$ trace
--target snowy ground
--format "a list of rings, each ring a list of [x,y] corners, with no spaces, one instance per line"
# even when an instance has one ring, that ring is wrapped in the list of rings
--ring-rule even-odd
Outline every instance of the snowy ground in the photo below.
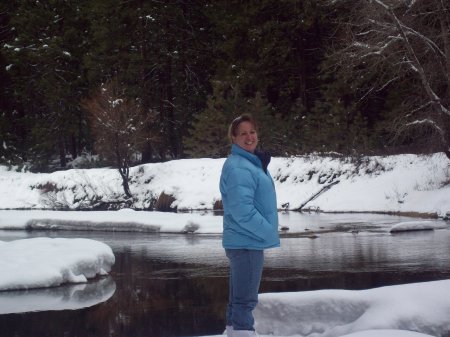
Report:
[[[305,208],[319,208],[324,211],[404,212],[415,212],[436,214],[441,216],[450,211],[450,161],[443,153],[425,156],[405,155],[382,157],[367,157],[356,160],[341,158],[314,156],[308,156],[285,158],[273,158],[269,170],[274,178],[278,197],[278,207],[288,204],[288,208],[293,210],[306,203]],[[113,169],[75,169],[46,174],[21,173],[9,171],[4,167],[0,167],[0,205],[0,209],[11,209],[24,208],[37,209],[58,207],[68,209],[86,208],[93,204],[113,202],[123,197],[120,175]],[[214,202],[220,199],[218,184],[221,169],[224,159],[189,159],[137,166],[130,169],[131,181],[131,190],[135,199],[132,208],[147,209],[163,192],[176,198],[171,207],[176,207],[180,210],[199,209],[212,209]],[[309,200],[324,188],[324,192],[309,202]]]
[[[360,291],[338,290],[324,290],[299,293],[265,294],[261,295],[259,304],[255,312],[257,330],[263,334],[273,334],[279,336],[286,336],[297,334],[304,336],[317,336],[328,337],[341,336],[362,330],[385,329],[414,330],[434,336],[450,331],[450,297],[445,295],[450,292],[450,280],[392,286]]]
[[[339,290],[324,290],[304,292],[284,293],[272,293],[260,294],[259,303],[255,311],[256,328],[261,337],[269,336],[324,337],[396,337],[447,336],[450,331],[450,280],[391,286],[359,291]]]
[[[450,211],[450,163],[444,155],[436,154],[431,156],[416,156],[410,155],[364,158],[358,162],[327,157],[274,158],[269,168],[275,181],[280,208],[295,209],[306,203],[306,207],[325,211],[388,212],[407,212],[430,213],[443,216]],[[255,313],[257,329],[262,336],[305,336],[392,337],[447,336],[450,332],[450,280],[386,287],[361,291],[331,290],[292,293],[262,294]],[[69,212],[36,210],[55,207],[71,209],[85,208],[94,203],[115,201],[122,196],[120,176],[112,169],[72,170],[47,174],[17,173],[0,166],[0,209],[36,209],[31,211],[0,210],[0,229],[22,230],[28,229],[93,230],[221,234],[222,217],[209,214],[145,212],[127,210],[104,212]],[[98,294],[87,300],[64,301],[68,292],[62,291],[62,298],[50,299],[41,292],[12,290],[54,286],[68,282],[84,282],[89,278],[107,273],[115,260],[109,247],[100,242],[82,239],[59,239],[38,238],[0,243],[0,303],[0,313],[20,312],[20,301],[37,303],[36,310],[58,307],[62,309],[89,306],[107,299],[114,293],[114,285],[103,286],[92,292]],[[181,209],[211,209],[215,201],[220,199],[218,182],[223,159],[197,159],[144,165],[131,169],[131,189],[135,199],[133,208],[146,209],[163,192],[176,198],[172,205]],[[444,228],[448,225],[442,220],[423,220],[387,224],[392,232]],[[280,224],[289,226],[289,233],[305,232],[305,226],[289,222],[289,216],[280,214]],[[315,198],[309,200],[326,186],[330,187]],[[75,294],[77,289],[72,287],[69,292]]]

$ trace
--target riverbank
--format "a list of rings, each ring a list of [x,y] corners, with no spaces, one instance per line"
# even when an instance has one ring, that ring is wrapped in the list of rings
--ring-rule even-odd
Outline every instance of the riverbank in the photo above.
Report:
[[[308,210],[324,212],[366,212],[434,217],[444,217],[450,210],[450,162],[443,153],[424,156],[408,155],[354,158],[310,155],[286,158],[273,158],[269,166],[277,192],[279,209],[294,210]],[[195,210],[211,210],[221,203],[218,182],[224,159],[188,159],[136,166],[130,169],[130,188],[133,195],[133,200],[126,200],[121,186],[122,182],[117,170],[109,168],[87,169],[74,169],[46,174],[9,171],[5,166],[0,168],[0,209],[104,210],[125,207],[141,210],[156,210],[160,209],[184,211]]]
[[[222,216],[209,212],[188,212],[187,213],[135,211],[128,208],[116,211],[91,211],[87,212],[73,211],[29,210],[0,210],[0,230],[54,231],[125,232],[193,234],[205,234],[222,235]],[[414,223],[416,227],[439,229],[448,228],[448,222],[437,219],[424,219],[401,216],[392,216],[380,214],[365,215],[361,213],[319,213],[279,212],[279,232],[284,237],[309,237],[330,232],[348,232],[370,230],[382,231],[387,233],[395,226],[402,224]],[[367,218],[371,218],[377,225],[372,228],[366,228],[360,224]]]

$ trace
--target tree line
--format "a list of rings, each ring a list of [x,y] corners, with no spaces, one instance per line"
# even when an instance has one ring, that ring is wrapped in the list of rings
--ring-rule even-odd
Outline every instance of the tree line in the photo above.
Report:
[[[450,157],[450,4],[443,0],[247,0],[166,0],[130,0],[22,1],[0,3],[0,162],[9,165],[25,165],[35,171],[47,171],[66,167],[68,162],[86,153],[100,154],[103,164],[114,164],[126,179],[130,165],[181,158],[220,157],[228,154],[227,125],[237,115],[250,112],[259,120],[262,146],[277,156],[295,155],[313,152],[333,152],[356,155],[364,154],[419,153],[443,151]]]

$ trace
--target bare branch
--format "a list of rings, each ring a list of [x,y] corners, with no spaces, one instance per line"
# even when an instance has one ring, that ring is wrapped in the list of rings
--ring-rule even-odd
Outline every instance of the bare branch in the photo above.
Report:
[[[140,150],[142,145],[149,140],[156,140],[155,136],[147,134],[146,124],[153,116],[152,111],[144,111],[142,106],[134,99],[125,96],[122,92],[116,80],[112,80],[102,86],[94,96],[88,99],[82,100],[82,105],[90,114],[93,130],[96,137],[95,147],[97,152],[100,154],[118,169],[123,181],[124,193],[130,198],[132,197],[128,183],[130,166],[136,160],[133,158]]]

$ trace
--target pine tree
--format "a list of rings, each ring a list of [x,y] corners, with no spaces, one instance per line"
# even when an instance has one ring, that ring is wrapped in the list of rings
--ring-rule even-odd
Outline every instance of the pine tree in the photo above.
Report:
[[[214,81],[213,85],[214,91],[213,95],[208,96],[207,107],[202,113],[198,114],[191,131],[191,135],[185,139],[185,144],[188,154],[193,157],[224,157],[229,153],[230,141],[228,138],[228,127],[232,120],[242,114],[249,114],[253,116],[258,124],[258,133],[259,143],[264,149],[272,152],[277,149],[277,144],[273,144],[282,130],[271,116],[272,108],[265,98],[257,91],[255,97],[247,99],[241,94],[238,84],[231,85],[227,82]]]
[[[225,156],[229,153],[230,141],[228,138],[228,126],[234,118],[241,114],[242,108],[245,104],[245,100],[240,94],[238,89],[226,82],[215,81],[213,84],[213,94],[207,97],[207,106],[203,112],[197,115],[195,120],[192,125],[190,136],[184,139],[184,144],[188,155],[192,157],[211,157],[216,158]]]
[[[178,158],[184,155],[182,139],[186,134],[193,115],[205,107],[208,83],[211,73],[211,58],[208,44],[209,26],[203,14],[204,2],[199,2],[188,5],[183,1],[164,2],[135,0],[124,3],[116,0],[100,0],[92,3],[90,9],[92,40],[92,52],[85,58],[88,70],[90,81],[100,83],[115,75],[126,89],[130,96],[138,97],[147,109],[158,113],[158,119],[148,126],[149,132],[159,132],[161,141],[158,145],[148,143],[143,154],[143,161],[163,160],[167,158]]]
[[[317,79],[316,74],[317,68],[323,57],[320,47],[322,32],[328,25],[325,21],[325,15],[328,8],[325,1],[289,0],[275,1],[265,0],[263,1],[217,1],[210,7],[209,16],[221,38],[216,42],[217,64],[216,79],[233,78],[239,78],[243,95],[250,98],[255,96],[256,92],[260,92],[272,106],[275,114],[281,114],[281,120],[287,120],[293,105],[297,104],[298,100],[309,110],[312,106],[317,94]]]
[[[10,89],[11,85],[11,80],[8,71],[10,67],[3,54],[4,52],[0,48],[0,164],[11,164],[16,151],[14,146],[15,140],[13,127],[14,119],[13,108]],[[0,5],[0,43],[3,45],[8,45],[12,39],[11,31],[9,28],[10,15],[9,14],[13,8],[12,4],[2,3]]]
[[[21,118],[21,124],[24,129],[22,136],[27,158],[35,161],[35,169],[45,169],[56,153],[59,157],[59,166],[64,167],[66,163],[66,154],[70,153],[73,159],[80,153],[84,143],[83,125],[84,117],[78,105],[78,101],[84,90],[80,60],[83,53],[83,35],[78,32],[86,24],[77,7],[65,2],[48,3],[38,2],[20,2],[9,22],[15,34],[14,39],[4,47],[12,83],[15,109]]]
[[[243,113],[246,113],[252,115],[258,123],[258,132],[259,146],[263,149],[272,153],[277,152],[279,145],[278,140],[284,130],[280,129],[279,124],[275,122],[275,119],[272,115],[272,106],[262,94],[258,91],[253,98],[247,99],[245,105],[242,109]]]

